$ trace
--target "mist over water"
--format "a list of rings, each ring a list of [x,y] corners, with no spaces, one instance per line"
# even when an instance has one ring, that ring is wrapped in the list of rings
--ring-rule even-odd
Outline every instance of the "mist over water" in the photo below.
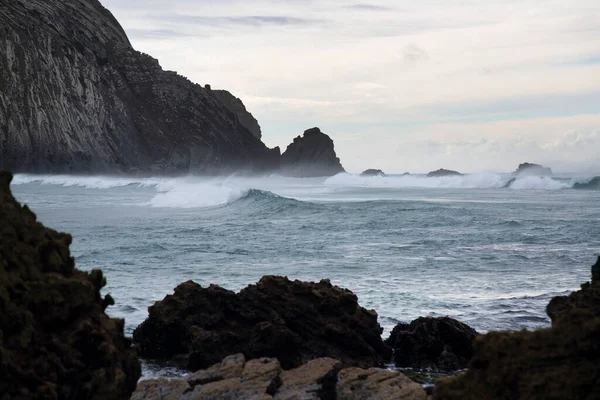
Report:
[[[189,279],[204,285],[217,284],[236,291],[270,273],[313,282],[325,278],[358,294],[360,305],[377,310],[386,333],[398,322],[426,315],[451,315],[479,330],[537,328],[549,325],[544,309],[551,297],[574,290],[589,277],[589,267],[600,250],[600,191],[594,188],[592,177],[513,177],[509,175],[476,174],[459,177],[430,178],[416,176],[361,177],[345,174],[329,178],[298,179],[275,176],[261,178],[223,177],[137,178],[15,175],[12,188],[18,200],[27,203],[47,226],[74,234],[72,249],[79,269],[102,268],[109,283],[103,292],[112,294],[117,304],[107,310],[111,315],[124,318],[128,335],[147,315],[147,307]],[[576,184],[588,190],[572,190]]]

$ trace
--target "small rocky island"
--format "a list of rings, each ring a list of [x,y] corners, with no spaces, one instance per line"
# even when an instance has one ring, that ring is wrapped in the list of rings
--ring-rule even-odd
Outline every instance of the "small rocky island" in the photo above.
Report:
[[[364,171],[361,174],[362,177],[374,177],[376,176],[385,177],[386,175],[382,170],[378,169],[368,169]]]
[[[427,173],[427,177],[439,177],[458,176],[462,176],[464,175],[459,172],[455,171],[446,169],[441,169]]]
[[[553,172],[551,168],[545,167],[541,165],[537,164],[527,163],[527,162],[519,165],[517,169],[512,175],[524,176],[522,175],[546,176],[552,176]]]
[[[335,153],[333,140],[317,127],[305,131],[303,136],[297,136],[281,156],[280,167],[281,173],[288,176],[310,177],[313,176],[332,176],[345,171],[338,158]]]

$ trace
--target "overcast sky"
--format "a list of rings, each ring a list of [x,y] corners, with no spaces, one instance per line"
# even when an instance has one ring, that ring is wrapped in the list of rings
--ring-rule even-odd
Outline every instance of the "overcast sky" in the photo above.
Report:
[[[316,125],[334,139],[337,152],[347,170],[355,173],[367,168],[380,168],[387,172],[425,172],[442,167],[464,171],[513,171],[522,160],[546,164],[558,171],[600,172],[600,0],[442,0],[357,2],[333,0],[102,0],[125,28],[135,48],[158,58],[163,68],[176,71],[195,82],[229,90],[241,99],[260,122],[266,145],[286,147],[295,136]]]

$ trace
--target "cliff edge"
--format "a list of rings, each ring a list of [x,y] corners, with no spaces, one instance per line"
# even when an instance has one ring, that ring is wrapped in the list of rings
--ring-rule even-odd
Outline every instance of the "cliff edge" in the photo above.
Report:
[[[268,171],[279,164],[280,149],[269,150],[261,141],[260,137],[242,113],[204,88],[173,72],[163,70],[156,59],[134,50],[119,23],[97,0],[13,0],[0,3],[0,107],[0,167],[19,172],[155,172],[176,173],[197,172],[208,173],[232,170]]]

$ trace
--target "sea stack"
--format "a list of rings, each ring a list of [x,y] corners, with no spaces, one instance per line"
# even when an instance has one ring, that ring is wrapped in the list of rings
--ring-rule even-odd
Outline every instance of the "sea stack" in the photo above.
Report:
[[[363,171],[361,174],[361,176],[366,177],[383,176],[382,177],[387,175],[381,170],[379,169],[370,169]]]
[[[305,131],[303,136],[299,136],[294,139],[293,143],[289,145],[281,157],[281,173],[288,176],[305,177],[332,176],[345,171],[340,162],[335,152],[333,140],[317,127]]]

